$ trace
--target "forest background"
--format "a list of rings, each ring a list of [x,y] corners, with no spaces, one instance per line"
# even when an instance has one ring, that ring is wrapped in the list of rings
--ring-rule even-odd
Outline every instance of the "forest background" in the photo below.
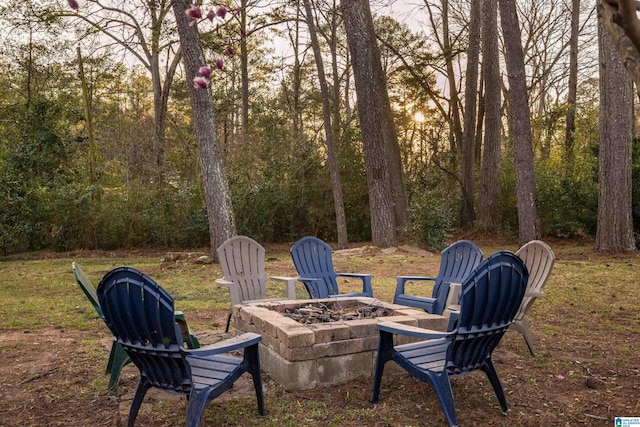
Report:
[[[0,251],[6,254],[37,250],[204,247],[210,243],[205,194],[188,90],[192,84],[182,67],[180,42],[170,1],[100,3],[92,0],[82,1],[76,11],[65,2],[6,1],[1,6],[0,93]],[[304,235],[314,235],[329,241],[338,241],[331,171],[335,168],[340,179],[349,241],[371,241],[371,213],[352,62],[338,1],[309,1],[307,11],[297,2],[242,0],[240,4],[228,4],[199,29],[204,56],[214,71],[208,83],[214,104],[217,143],[226,171],[237,232],[264,242],[291,242]],[[486,105],[484,63],[477,83],[478,103],[469,109],[465,96],[469,58],[472,1],[465,0],[431,1],[418,2],[370,2],[400,153],[410,219],[401,234],[423,245],[439,249],[453,232],[461,231],[517,236],[518,222],[514,136],[510,120],[510,86],[503,58],[500,62],[500,97]],[[526,93],[531,119],[531,136],[541,237],[595,236],[598,224],[599,89],[597,12],[595,1],[516,1],[526,73]],[[482,175],[487,130],[499,131],[497,199],[489,220],[479,221],[475,213],[483,201]],[[480,193],[469,198],[463,172],[463,135],[466,124],[474,122],[472,184]],[[632,213],[635,231],[640,225],[640,143],[633,141]],[[328,100],[337,164],[331,165],[322,101]],[[486,108],[498,106],[502,120],[495,126],[483,128]],[[317,64],[321,57],[330,96],[323,95]],[[317,30],[320,57],[313,52],[308,23]],[[499,39],[500,59],[504,57],[504,39]]]

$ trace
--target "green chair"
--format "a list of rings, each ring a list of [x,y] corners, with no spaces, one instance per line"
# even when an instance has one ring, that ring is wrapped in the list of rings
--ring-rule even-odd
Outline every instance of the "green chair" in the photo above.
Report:
[[[132,361],[119,343],[114,339],[110,352],[106,373],[110,374],[109,389],[114,390],[117,384],[122,368]],[[95,288],[79,265],[73,261],[72,268],[76,281],[96,311],[99,316],[104,322],[105,318],[100,306]],[[199,341],[188,327],[184,314],[179,311],[174,311],[175,320],[179,327],[184,341],[189,349],[196,349],[200,347]]]

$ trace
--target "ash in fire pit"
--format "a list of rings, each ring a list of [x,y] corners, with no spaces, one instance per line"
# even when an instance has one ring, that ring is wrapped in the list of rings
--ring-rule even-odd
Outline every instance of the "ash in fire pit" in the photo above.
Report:
[[[325,323],[339,321],[347,321],[361,319],[384,317],[393,314],[392,310],[373,305],[356,305],[351,301],[337,302],[329,302],[309,303],[297,308],[286,308],[282,314],[285,316],[303,324]]]

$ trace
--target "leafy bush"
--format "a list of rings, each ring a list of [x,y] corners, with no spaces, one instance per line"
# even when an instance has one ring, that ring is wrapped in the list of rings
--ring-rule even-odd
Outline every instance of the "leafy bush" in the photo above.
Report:
[[[416,199],[410,209],[410,234],[420,243],[437,250],[442,250],[446,246],[445,241],[453,231],[453,224],[454,220],[453,209],[450,203],[442,203],[443,197],[436,191],[424,194],[424,198]]]
[[[410,197],[410,217],[409,234],[412,239],[419,243],[437,250],[442,250],[446,245],[445,241],[454,230],[457,216],[455,212],[459,205],[460,191],[455,182],[449,180],[442,172],[429,168],[423,168],[417,178],[408,189]]]
[[[543,234],[559,237],[595,236],[597,224],[598,191],[597,180],[597,171],[593,163],[594,159],[577,158],[573,162],[573,166],[570,170],[564,163],[550,160],[544,165],[537,166],[537,182],[539,205]]]

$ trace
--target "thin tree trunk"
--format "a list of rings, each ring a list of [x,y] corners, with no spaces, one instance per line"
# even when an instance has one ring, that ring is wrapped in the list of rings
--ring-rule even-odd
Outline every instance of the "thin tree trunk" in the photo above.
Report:
[[[469,44],[467,52],[467,61],[465,91],[465,110],[463,136],[461,143],[461,172],[462,192],[461,215],[461,224],[463,228],[468,229],[472,227],[475,219],[475,211],[474,207],[475,197],[475,135],[478,86],[478,74],[481,20],[481,1],[472,1],[471,5],[469,31]]]
[[[300,13],[299,8],[296,10],[295,33],[295,38],[293,41],[294,59],[293,72],[293,101],[293,130],[295,138],[294,143],[297,144],[304,140],[302,121],[302,108],[300,100],[301,96],[301,70],[302,66],[300,62],[300,30],[299,26],[300,22]]]
[[[197,74],[199,67],[205,65],[205,62],[196,25],[190,26],[184,11],[188,8],[186,0],[171,0],[179,33],[185,68],[186,80],[189,87],[195,133],[198,140],[199,155],[204,184],[205,198],[208,215],[212,259],[218,260],[216,249],[223,241],[236,234],[233,211],[228,183],[224,168],[222,154],[218,145],[218,138],[215,125],[214,107],[210,88],[206,90],[194,88],[191,82]]]
[[[524,61],[524,57],[521,42],[521,36],[516,8],[515,0],[498,0],[505,48],[505,56],[510,89],[509,91],[512,117],[511,136],[514,142],[518,221],[519,229],[519,244],[523,245],[529,241],[540,238],[540,224],[537,203],[532,145],[532,137]]]
[[[373,27],[373,21],[367,0],[342,0],[341,5],[353,67],[361,128],[371,215],[372,244],[381,247],[388,247],[397,245],[396,224],[391,187],[388,172],[387,154],[384,142],[380,137],[382,133],[381,125],[386,122],[386,110],[379,104],[381,97],[375,93],[377,86],[376,73],[382,73]],[[377,64],[381,70],[374,70]],[[377,60],[373,57],[377,54]]]
[[[496,0],[483,0],[483,23],[482,27],[483,71],[485,94],[485,119],[484,146],[481,173],[480,192],[478,200],[478,228],[482,231],[487,233],[496,232],[496,215],[498,211],[501,144],[501,94],[499,56],[497,24],[497,5]]]
[[[338,242],[338,249],[344,249],[348,248],[348,242],[346,220],[342,187],[339,171],[339,163],[337,158],[335,141],[331,121],[330,95],[325,73],[321,50],[316,31],[310,0],[303,0],[308,28],[317,67],[318,77],[322,98],[322,107],[328,160],[335,211]]]
[[[632,158],[631,154],[633,121],[632,96],[632,85],[609,34],[605,31],[601,18],[599,18],[600,96],[599,119],[599,180],[598,219],[596,237],[596,250],[601,251],[624,251],[636,249],[633,234],[631,198],[632,193],[631,178]]]
[[[449,27],[449,0],[442,0],[442,13],[443,35],[442,41],[443,45],[443,52],[446,63],[447,76],[449,88],[449,111],[452,118],[453,131],[450,137],[451,149],[451,153],[456,153],[459,148],[458,144],[463,140],[463,134],[460,115],[460,102],[456,84],[457,78],[453,64],[453,51],[451,45]]]
[[[249,136],[249,88],[248,65],[248,50],[246,36],[244,36],[248,33],[247,26],[247,0],[241,0],[240,23],[241,28],[240,51],[241,77],[241,141],[247,141]]]
[[[90,184],[94,185],[96,181],[96,152],[94,134],[90,91],[85,77],[83,61],[80,46],[77,47],[77,52],[79,68],[79,75],[82,89],[83,101],[85,112],[85,118],[89,147],[89,180]],[[93,193],[99,195],[100,192]]]
[[[570,48],[569,73],[567,103],[565,145],[564,144],[566,159],[571,159],[573,153],[575,126],[575,121],[577,90],[578,66],[578,45],[579,27],[580,5],[580,0],[572,0],[571,25]]]

